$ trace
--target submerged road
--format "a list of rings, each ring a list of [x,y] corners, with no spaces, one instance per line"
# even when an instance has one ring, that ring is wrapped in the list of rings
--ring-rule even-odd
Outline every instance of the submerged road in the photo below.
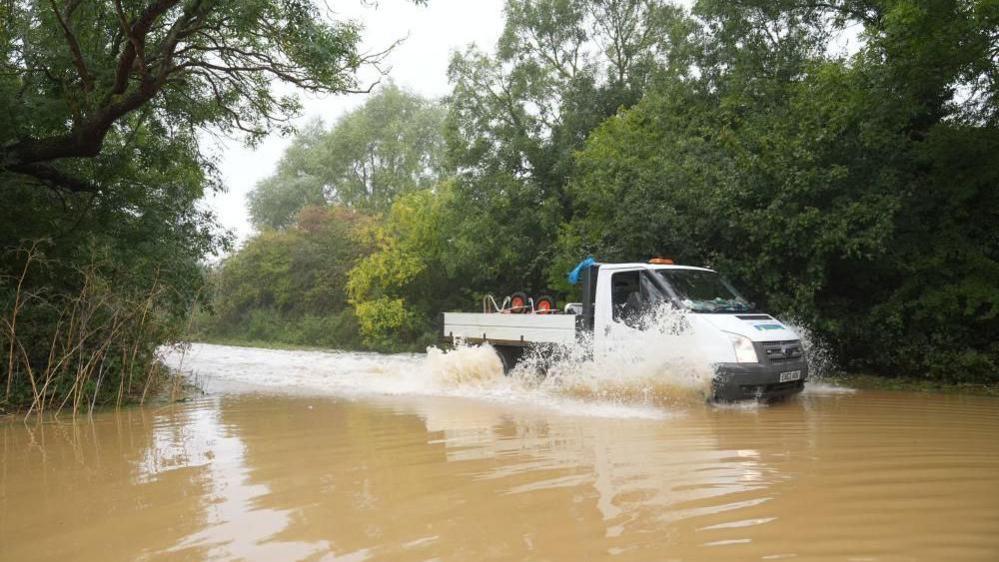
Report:
[[[582,368],[549,382],[502,377],[491,353],[468,349],[453,355],[391,355],[264,350],[197,344],[186,356],[168,352],[165,361],[196,378],[209,393],[187,403],[102,413],[86,419],[0,425],[0,560],[623,560],[999,560],[999,400],[993,398],[851,391],[814,384],[792,401],[774,406],[708,407],[688,374],[644,369],[641,376]]]

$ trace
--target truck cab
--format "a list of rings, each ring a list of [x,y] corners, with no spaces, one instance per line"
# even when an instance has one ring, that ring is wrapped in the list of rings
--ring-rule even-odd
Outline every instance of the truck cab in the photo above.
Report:
[[[786,325],[767,314],[760,312],[717,273],[707,268],[677,265],[658,259],[659,263],[593,264],[582,276],[584,302],[580,308],[586,329],[592,330],[594,353],[601,353],[649,328],[650,316],[667,307],[681,311],[700,353],[716,371],[713,382],[714,398],[722,400],[739,400],[757,398],[774,399],[800,392],[808,375],[808,367],[800,337]]]
[[[714,372],[712,383],[713,399],[723,401],[753,399],[770,400],[782,398],[801,391],[808,376],[808,366],[800,337],[782,322],[758,310],[715,271],[701,267],[677,265],[670,260],[658,258],[646,263],[598,263],[586,259],[570,275],[570,281],[580,285],[582,302],[570,303],[561,310],[507,309],[483,306],[483,313],[445,313],[443,337],[449,340],[491,344],[500,356],[506,369],[513,368],[527,347],[590,344],[594,355],[606,354],[620,344],[641,339],[645,342],[651,330],[662,329],[656,322],[667,312],[682,319],[682,330]]]

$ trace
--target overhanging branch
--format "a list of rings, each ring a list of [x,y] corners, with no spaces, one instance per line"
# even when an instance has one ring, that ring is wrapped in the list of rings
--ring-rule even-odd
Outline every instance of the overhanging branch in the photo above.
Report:
[[[7,171],[27,176],[39,181],[50,188],[66,190],[73,192],[94,192],[98,191],[98,187],[92,183],[69,175],[62,172],[51,166],[43,164],[24,164],[9,167]]]

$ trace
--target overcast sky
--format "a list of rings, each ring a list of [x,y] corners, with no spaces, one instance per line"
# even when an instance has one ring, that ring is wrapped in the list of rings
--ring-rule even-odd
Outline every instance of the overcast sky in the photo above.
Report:
[[[328,5],[335,11],[337,19],[348,18],[363,24],[363,48],[367,51],[380,51],[397,39],[406,38],[387,58],[388,76],[394,83],[424,96],[438,97],[449,93],[446,71],[451,52],[473,42],[486,50],[492,49],[502,30],[503,20],[502,12],[503,0],[431,0],[427,6],[416,6],[409,0],[380,0],[376,2],[357,0],[328,0]],[[246,195],[257,181],[271,174],[290,140],[275,133],[251,150],[237,140],[224,139],[210,148],[218,157],[227,192],[204,200],[205,204],[215,210],[224,226],[233,230],[241,242],[252,232],[245,201]],[[303,96],[304,110],[297,123],[301,124],[318,117],[328,125],[344,113],[363,103],[367,96],[358,93],[320,98]]]

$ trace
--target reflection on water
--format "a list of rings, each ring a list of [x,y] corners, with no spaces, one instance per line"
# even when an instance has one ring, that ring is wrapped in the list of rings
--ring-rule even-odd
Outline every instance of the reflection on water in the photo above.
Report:
[[[594,416],[523,405],[451,397],[298,395],[229,391],[186,404],[102,414],[89,420],[0,425],[0,560],[574,560],[599,558],[621,560],[997,560],[999,550],[999,401],[993,399],[880,393],[815,394],[769,409],[718,409],[696,405],[668,412],[660,419]]]

